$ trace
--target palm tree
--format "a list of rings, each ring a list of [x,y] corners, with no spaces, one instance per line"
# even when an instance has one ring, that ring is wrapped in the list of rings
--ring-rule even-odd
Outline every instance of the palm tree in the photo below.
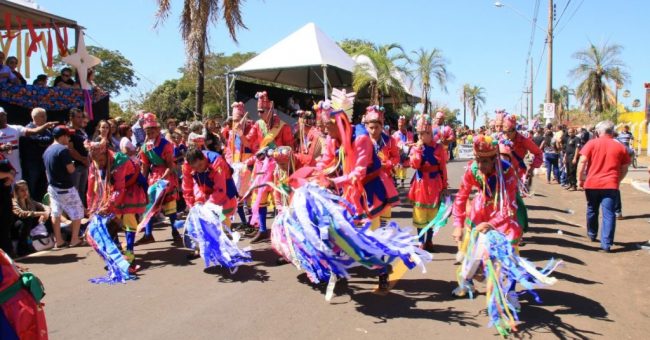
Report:
[[[557,90],[553,88],[553,101],[556,107],[556,112],[558,116],[558,121],[561,123],[565,119],[567,119],[566,114],[568,111],[568,107],[570,92],[569,86],[564,85]]]
[[[573,57],[579,61],[579,65],[570,72],[570,76],[580,81],[580,83],[576,90],[576,94],[585,110],[587,110],[590,114],[594,111],[600,113],[611,108],[615,101],[612,90],[609,83],[622,84],[628,82],[629,76],[624,70],[626,67],[623,61],[618,58],[622,50],[622,46],[616,44],[610,45],[605,44],[599,47],[591,43],[588,48],[574,53]]]
[[[181,36],[185,43],[188,66],[196,66],[196,84],[195,113],[202,116],[204,96],[205,55],[209,51],[208,34],[208,24],[216,24],[222,16],[233,42],[237,42],[236,34],[238,28],[247,28],[243,22],[241,14],[241,8],[242,0],[184,0],[180,21],[180,28]],[[171,0],[157,0],[158,8],[156,15],[157,19],[156,25],[160,24],[168,18],[171,11]]]
[[[475,122],[479,112],[481,108],[485,103],[485,88],[478,86],[472,86],[468,88],[467,96],[466,96],[472,119],[472,130],[476,129],[475,128]]]
[[[445,93],[447,92],[446,83],[450,76],[447,71],[446,67],[447,61],[442,55],[442,51],[435,48],[430,51],[420,48],[419,50],[411,52],[416,56],[413,61],[415,68],[414,73],[419,77],[422,90],[421,100],[424,106],[423,112],[428,112],[429,102],[429,94],[432,88],[431,80],[434,79]]]
[[[461,90],[461,95],[460,99],[463,104],[463,125],[466,126],[466,110],[469,104],[468,101],[468,95],[470,91],[471,87],[471,85],[467,83],[465,84],[464,84]]]
[[[393,108],[397,106],[405,92],[401,79],[401,75],[409,75],[408,70],[400,63],[408,61],[403,51],[403,48],[398,44],[360,46],[355,55],[359,61],[364,56],[368,58],[368,63],[361,62],[356,64],[353,74],[353,88],[357,93],[362,89],[367,87],[370,93],[370,105],[381,105],[380,99],[385,95],[390,95],[393,103]]]

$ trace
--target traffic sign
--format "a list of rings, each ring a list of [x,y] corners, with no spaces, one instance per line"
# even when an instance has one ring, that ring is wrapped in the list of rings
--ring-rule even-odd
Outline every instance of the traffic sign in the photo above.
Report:
[[[548,119],[554,119],[555,117],[555,104],[553,103],[544,103],[544,107],[543,118]]]

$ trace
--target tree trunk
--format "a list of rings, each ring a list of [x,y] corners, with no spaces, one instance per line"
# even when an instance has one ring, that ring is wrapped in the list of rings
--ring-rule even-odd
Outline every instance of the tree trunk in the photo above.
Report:
[[[196,87],[195,106],[195,110],[201,120],[203,119],[204,92],[205,80],[204,82],[205,59],[205,42],[199,47],[196,61],[197,77]]]
[[[379,105],[379,91],[376,81],[372,87],[371,105]]]
[[[463,127],[466,126],[466,109],[467,105],[465,101],[463,99]]]

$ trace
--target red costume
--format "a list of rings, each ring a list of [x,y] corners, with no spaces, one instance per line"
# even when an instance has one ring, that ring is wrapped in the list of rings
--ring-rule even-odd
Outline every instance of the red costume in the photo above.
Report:
[[[202,151],[206,158],[209,164],[205,171],[200,173],[193,170],[191,166],[186,162],[182,165],[182,172],[183,176],[182,185],[183,196],[188,206],[192,207],[197,203],[201,203],[210,202],[223,208],[223,214],[227,216],[232,215],[237,205],[237,191],[232,176],[232,170],[223,157],[217,153],[212,151]]]
[[[39,300],[42,296],[42,286],[39,280],[28,273],[22,274],[17,270],[11,259],[4,251],[0,249],[0,295],[2,299],[0,314],[0,334],[2,339],[29,339],[31,340],[48,339],[48,333],[43,305]],[[34,287],[30,292],[30,284]]]
[[[138,165],[126,155],[122,153],[114,153],[111,151],[107,151],[110,162],[110,181],[111,189],[108,195],[108,205],[109,211],[117,215],[128,214],[141,214],[145,211],[148,199],[146,195],[146,184],[144,179],[141,175]],[[99,207],[100,192],[101,183],[106,181],[104,170],[97,170],[93,161],[88,176],[88,184],[87,201],[89,205]]]
[[[533,159],[530,165],[531,168],[539,168],[543,162],[543,151],[531,140],[533,139],[523,136],[520,132],[516,132],[515,138],[511,140],[511,148],[512,163],[516,165],[516,170],[521,178],[526,174],[527,168],[525,161],[526,154],[529,152],[533,155]],[[516,116],[512,115],[507,115],[502,122],[504,131],[516,131]],[[503,134],[501,138],[505,138]]]
[[[332,179],[337,188],[343,191],[343,197],[354,205],[355,211],[355,220],[360,221],[365,218],[372,220],[379,218],[383,210],[388,206],[394,206],[398,201],[398,193],[391,179],[382,168],[381,161],[375,149],[366,129],[362,124],[352,127],[344,111],[332,111],[329,102],[321,102],[321,118],[328,122],[334,118],[338,126],[344,128],[341,132],[342,142],[328,135],[323,154],[316,167],[327,174],[338,172],[338,176]]]
[[[497,146],[490,136],[477,136],[474,142],[475,154],[479,157],[495,157],[495,170],[490,174],[486,175],[479,171],[476,160],[469,162],[454,202],[453,212],[454,218],[454,227],[459,228],[467,227],[471,229],[481,223],[486,222],[503,234],[516,245],[522,234],[522,228],[517,222],[516,212],[517,208],[516,197],[518,190],[518,180],[513,167],[507,161],[501,160],[497,157]],[[467,202],[473,189],[479,189],[471,203],[468,217],[467,208]]]
[[[149,169],[148,184],[152,185],[159,180],[168,169],[173,169],[175,163],[173,143],[171,143],[161,136],[158,136],[155,142],[146,142],[142,147],[139,156],[142,162],[142,167],[145,169]],[[178,180],[174,172],[170,171],[166,179],[169,183],[166,191],[166,195],[162,202],[166,203],[176,201],[177,197],[177,184]]]
[[[408,196],[413,203],[415,207],[429,208],[430,209],[437,207],[440,201],[440,193],[448,187],[448,181],[446,163],[447,156],[442,145],[435,143],[420,145],[422,146],[414,147],[411,152],[410,161],[411,167],[416,171],[412,180]]]
[[[256,136],[255,138],[257,149],[260,149],[268,146],[272,148],[279,146],[288,146],[293,147],[294,141],[293,133],[291,127],[283,122],[275,113],[273,113],[268,123],[263,119],[258,120],[252,128],[251,133]],[[261,112],[261,116],[274,111],[272,103],[268,98],[267,92],[259,92],[255,95],[258,100],[258,112]]]
[[[257,147],[259,143],[257,130],[252,129],[255,124],[249,119],[247,119],[244,113],[244,104],[240,102],[232,104],[233,117],[241,117],[239,121],[233,123],[233,127],[225,127],[222,131],[223,136],[227,142],[224,152],[227,162],[231,164],[244,161],[257,152]]]

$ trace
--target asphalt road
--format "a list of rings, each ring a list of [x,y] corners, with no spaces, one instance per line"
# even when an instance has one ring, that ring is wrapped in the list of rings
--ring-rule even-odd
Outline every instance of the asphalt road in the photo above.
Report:
[[[338,287],[331,303],[325,302],[323,288],[310,286],[305,275],[290,265],[275,266],[276,256],[268,244],[252,245],[254,263],[243,266],[233,275],[220,268],[205,269],[200,259],[188,262],[185,257],[187,250],[171,247],[169,227],[156,229],[157,243],[136,248],[136,256],[143,267],[139,280],[111,286],[90,284],[87,279],[103,275],[103,262],[90,247],[40,253],[18,261],[42,278],[46,288],[45,307],[51,339],[225,339],[242,338],[246,339],[401,338],[415,339],[434,338],[495,338],[496,332],[487,327],[484,298],[455,300],[449,295],[455,284],[454,247],[449,224],[435,240],[437,252],[425,275],[418,271],[409,272],[390,294],[382,297],[371,293],[377,281],[372,271],[355,269],[347,287]],[[648,206],[649,196],[624,185],[623,190],[624,212],[628,219],[619,222],[614,252],[609,254],[597,252],[598,244],[589,242],[584,227],[585,200],[582,192],[568,193],[559,187],[538,181],[535,187],[536,197],[527,199],[532,229],[526,236],[527,243],[521,254],[541,266],[551,257],[563,259],[566,264],[555,276],[560,280],[555,286],[538,290],[543,303],[539,304],[529,297],[523,299],[519,337],[585,339],[600,338],[645,339],[650,329],[650,275],[648,268],[650,253],[635,246],[650,238]],[[449,168],[451,187],[457,188],[465,162],[453,162]],[[410,225],[410,206],[404,204],[394,210],[394,217],[401,225]]]

